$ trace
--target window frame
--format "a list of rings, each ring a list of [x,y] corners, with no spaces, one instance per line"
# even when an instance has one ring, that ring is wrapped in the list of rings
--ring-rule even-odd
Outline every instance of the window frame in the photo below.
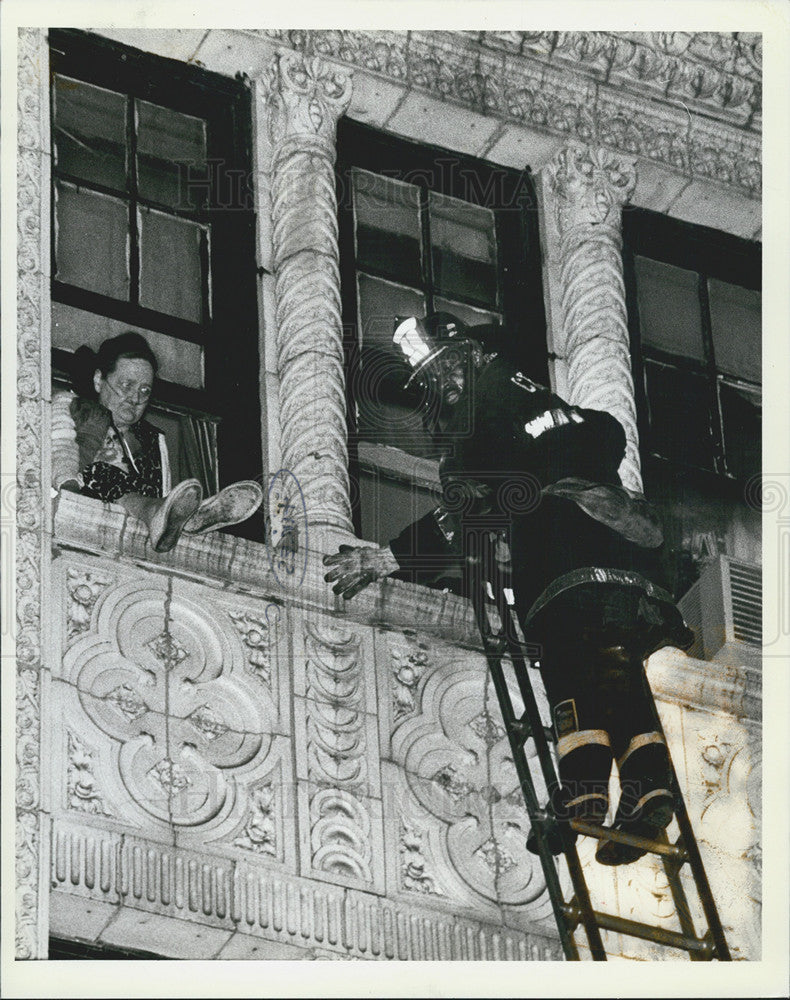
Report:
[[[521,171],[426,143],[406,139],[344,117],[338,122],[336,175],[338,209],[343,340],[346,378],[346,410],[350,477],[353,483],[360,473],[359,439],[356,424],[356,402],[352,394],[360,361],[356,284],[358,271],[377,277],[375,269],[367,265],[358,269],[355,254],[352,171],[356,168],[419,186],[423,247],[430,247],[426,231],[427,205],[430,190],[494,210],[498,280],[503,300],[494,309],[503,316],[503,325],[522,326],[531,334],[519,343],[523,368],[536,382],[549,383],[549,361],[535,187],[529,167]],[[381,475],[425,489],[431,486],[430,469],[437,469],[434,484],[438,485],[438,462],[391,448],[391,464],[377,468]],[[427,313],[433,309],[432,252],[423,253],[422,281]],[[356,534],[361,537],[361,491],[351,488],[352,518]],[[459,294],[444,295],[436,289],[437,296],[465,301]],[[469,297],[469,306],[492,309]],[[392,275],[378,275],[391,282]]]
[[[724,429],[717,391],[718,379],[761,390],[762,385],[731,376],[716,367],[707,279],[716,279],[754,291],[762,291],[762,244],[710,228],[682,221],[650,210],[627,206],[622,215],[623,241],[622,256],[641,461],[647,473],[662,466],[677,473],[686,472],[711,484],[718,483],[721,492],[734,495],[743,482],[727,470],[723,436]],[[650,430],[645,371],[646,356],[653,363],[690,371],[705,378],[707,383],[707,409],[712,442],[713,469],[682,463],[649,450]],[[635,261],[637,255],[696,273],[701,316],[703,363],[655,349],[643,347],[640,326]]]
[[[132,131],[129,110],[135,98],[207,120],[207,161],[212,171],[211,191],[202,209],[185,211],[138,197],[129,188],[129,175],[136,170],[134,145],[126,146],[132,162],[127,171],[126,190],[122,193],[88,181],[78,181],[86,189],[123,197],[129,208],[131,300],[125,302],[60,281],[53,273],[51,291],[53,301],[202,346],[203,352],[204,389],[196,389],[158,378],[154,407],[218,419],[217,454],[220,486],[242,478],[254,478],[263,469],[262,456],[257,273],[252,157],[252,97],[246,82],[126,46],[95,34],[74,29],[50,29],[50,80],[57,74],[127,95],[127,138]],[[135,302],[134,283],[139,276],[136,228],[137,208],[150,206],[209,226],[212,246],[210,265],[204,256],[204,273],[213,301],[201,324],[148,309]],[[55,186],[59,179],[74,183],[74,178],[57,168],[53,155],[51,241],[52,261],[56,261]],[[263,538],[262,516],[235,530],[249,537]],[[66,372],[71,352],[54,348],[54,371]],[[54,116],[51,143],[54,154]]]

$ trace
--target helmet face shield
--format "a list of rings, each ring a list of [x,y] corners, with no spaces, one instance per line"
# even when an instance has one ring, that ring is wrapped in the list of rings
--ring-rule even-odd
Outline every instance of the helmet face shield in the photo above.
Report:
[[[443,363],[448,349],[460,348],[461,344],[466,341],[466,325],[448,313],[435,313],[423,320],[417,317],[396,317],[393,343],[403,352],[404,358],[413,371],[405,386],[409,388],[428,367],[437,368],[436,362],[441,358]],[[441,368],[446,370],[446,366],[442,363]],[[454,357],[452,363],[458,363]]]
[[[471,429],[471,386],[483,357],[481,346],[469,337],[470,331],[464,323],[448,313],[434,313],[423,320],[415,316],[396,318],[393,342],[401,351],[412,372],[404,385],[405,389],[419,390],[422,398],[420,408],[427,425],[440,434],[451,433],[451,438],[468,436]],[[453,432],[446,428],[439,433],[446,420],[452,420]]]

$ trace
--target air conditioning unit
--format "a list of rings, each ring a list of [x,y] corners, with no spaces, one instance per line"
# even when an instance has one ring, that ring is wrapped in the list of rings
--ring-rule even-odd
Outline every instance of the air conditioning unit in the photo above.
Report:
[[[725,556],[718,556],[704,567],[699,578],[678,603],[680,609],[687,623],[696,633],[695,643],[686,653],[691,657],[737,666],[742,665],[758,667],[761,661],[762,645],[762,580],[760,567],[736,561]]]

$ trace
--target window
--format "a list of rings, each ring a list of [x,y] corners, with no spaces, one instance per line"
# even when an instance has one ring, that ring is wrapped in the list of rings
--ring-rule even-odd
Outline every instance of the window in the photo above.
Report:
[[[449,311],[471,325],[495,321],[513,334],[514,349],[525,373],[546,384],[547,360],[534,190],[529,173],[505,169],[487,162],[395,138],[344,119],[338,130],[338,188],[343,306],[345,328],[352,505],[356,529],[364,538],[384,543],[437,502],[439,445],[414,409],[399,396],[403,385],[396,376],[399,352],[391,345],[395,317]]]
[[[758,244],[642,210],[629,210],[623,214],[624,262],[636,397],[645,485],[648,496],[663,505],[672,543],[673,577],[679,597],[696,576],[699,560],[720,552],[750,562],[760,561],[758,515],[744,504],[744,484],[761,469],[761,250]]]
[[[261,451],[254,220],[247,180],[251,175],[250,109],[248,89],[238,81],[136,51],[80,31],[50,31],[53,181],[52,290],[53,366],[57,374],[67,371],[69,354],[83,343],[96,348],[104,339],[131,328],[146,337],[160,362],[155,402],[149,412],[153,423],[166,432],[176,481],[193,475],[201,480],[207,494],[233,480],[259,476],[262,466]],[[260,538],[260,525],[253,521],[242,527],[243,532]]]

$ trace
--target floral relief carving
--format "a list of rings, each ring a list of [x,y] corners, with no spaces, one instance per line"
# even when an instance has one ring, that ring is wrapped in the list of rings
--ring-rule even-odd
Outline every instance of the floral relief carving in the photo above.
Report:
[[[70,568],[67,571],[67,587],[69,598],[69,603],[67,615],[67,640],[69,641],[88,630],[93,610],[101,594],[112,583],[111,579],[105,576],[96,576],[87,570]]]
[[[762,786],[759,741],[748,738],[746,730],[736,724],[726,724],[701,728],[697,734],[697,758],[703,793],[695,829],[699,842],[708,846],[706,865],[731,951],[735,958],[757,959],[760,952],[760,915],[762,900],[761,876],[762,872],[761,827]]]
[[[409,892],[439,896],[447,895],[438,885],[434,876],[426,870],[427,863],[423,853],[423,836],[415,824],[402,816],[399,842],[398,846],[400,857],[400,882],[401,888]]]
[[[247,651],[247,661],[252,673],[267,685],[271,684],[271,651],[276,638],[276,630],[269,620],[269,610],[267,607],[267,620],[255,615],[239,612],[228,612]]]
[[[425,648],[408,646],[391,640],[389,646],[391,660],[393,723],[414,712],[416,706],[415,699],[419,683],[425,672],[430,669],[428,653]]]
[[[104,696],[105,702],[112,704],[125,719],[131,722],[146,714],[150,709],[137,688],[128,683],[123,683]]]
[[[572,144],[558,154],[555,168],[552,172],[552,189],[556,199],[554,208],[557,225],[561,236],[569,235],[578,227],[603,226],[619,228],[619,213],[632,194],[636,184],[636,173],[633,161],[626,161],[605,149]]]
[[[489,748],[497,744],[506,735],[506,731],[500,723],[486,710],[469,722],[469,727],[485,744]]]
[[[41,896],[41,871],[48,869],[48,837],[39,837],[39,810],[42,794],[41,763],[42,688],[38,673],[42,665],[42,613],[44,589],[43,561],[50,558],[48,489],[44,491],[46,405],[42,388],[49,380],[48,246],[41,220],[48,219],[49,147],[48,109],[46,100],[48,77],[48,50],[45,30],[26,28],[17,31],[17,238],[17,441],[15,494],[16,498],[15,572],[16,580],[17,739],[16,816],[16,958],[37,960],[47,955],[47,895]]]
[[[278,852],[277,841],[277,831],[275,811],[275,794],[272,786],[267,784],[252,790],[250,803],[243,832],[233,840],[234,846],[258,854],[264,854],[276,857]]]
[[[273,112],[270,128],[290,134],[313,134],[329,140],[333,139],[337,120],[349,105],[351,94],[351,77],[331,63],[318,57],[306,58],[283,50],[278,57],[279,76],[270,93],[272,97],[270,106]]]
[[[475,856],[481,858],[495,878],[513,869],[517,863],[512,854],[493,838],[489,838],[481,844],[479,848],[474,852]]]
[[[40,862],[41,844],[38,827],[38,816],[33,812],[22,810],[17,813],[15,848],[16,911],[15,955],[18,960],[31,960],[39,957],[39,904],[37,888],[37,876]]]
[[[67,793],[69,807],[75,810],[98,815],[112,816],[104,804],[101,793],[97,786],[94,773],[95,762],[95,750],[89,749],[86,743],[73,733],[68,732],[68,748]]]

